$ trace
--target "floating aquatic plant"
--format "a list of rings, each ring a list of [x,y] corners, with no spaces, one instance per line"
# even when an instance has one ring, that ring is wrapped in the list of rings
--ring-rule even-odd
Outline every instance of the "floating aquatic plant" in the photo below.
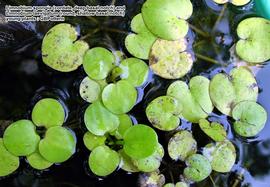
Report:
[[[163,39],[170,40],[176,40],[185,37],[188,31],[188,24],[185,20],[189,18],[193,12],[193,8],[192,3],[188,0],[148,0],[143,4],[142,11],[141,9],[144,22],[148,29],[155,35]]]
[[[64,122],[65,118],[65,111],[61,103],[55,99],[50,98],[46,98],[38,101],[35,105],[32,111],[32,120],[36,126],[45,126],[43,127],[49,128],[55,126],[62,126]]]
[[[186,75],[191,69],[193,64],[193,60],[191,54],[187,52],[185,52],[187,45],[186,40],[182,38],[180,39],[175,41],[171,41],[159,39],[156,40],[151,49],[149,59],[149,65],[153,72],[161,77],[165,78],[166,79],[177,79],[182,77]]]
[[[211,122],[211,123],[204,119],[202,119],[199,121],[199,125],[202,131],[212,139],[217,142],[222,141],[224,141],[226,139],[227,135],[225,128],[219,123],[215,122]]]
[[[32,168],[34,168],[38,170],[43,170],[48,168],[52,166],[53,164],[54,163],[50,162],[43,157],[39,152],[35,152],[31,154],[32,155],[27,156],[27,160],[29,164]]]
[[[267,113],[264,108],[260,105],[253,101],[242,101],[235,106],[232,112],[232,117],[236,120],[233,125],[235,132],[241,136],[246,137],[252,137],[257,135],[264,127],[266,123],[267,119]]]
[[[123,139],[125,133],[133,124],[133,123],[129,115],[125,114],[120,114],[122,115],[118,115],[119,123],[119,124],[118,128],[114,131],[110,133],[110,134],[114,136],[118,139]]]
[[[165,184],[164,187],[188,187],[189,185],[187,183],[183,182],[177,182],[176,184],[170,183]]]
[[[83,141],[85,146],[86,146],[88,150],[92,151],[93,150],[97,147],[103,145],[105,145],[106,137],[104,136],[99,136],[95,135],[88,131],[88,132],[85,133],[83,137]]]
[[[148,59],[149,57],[150,50],[157,37],[152,34],[147,28],[145,25],[141,14],[137,14],[132,20],[131,24],[131,28],[134,33],[128,35],[125,40],[125,45],[128,51],[134,56],[138,58],[144,59]]]
[[[26,156],[32,154],[37,149],[40,139],[39,135],[36,133],[36,129],[34,124],[31,121],[27,120],[20,120],[13,123],[9,126],[7,128],[4,133],[3,138],[3,142],[7,150],[11,153],[16,156]]]
[[[167,95],[171,96],[177,99],[178,101],[182,106],[182,110],[181,115],[187,120],[194,123],[198,123],[200,119],[204,119],[205,118],[212,112],[213,108],[212,102],[209,95],[209,85],[210,81],[206,78],[202,76],[194,76],[190,81],[188,86],[185,82],[181,81],[177,81],[171,84],[168,89],[167,91]]]
[[[0,177],[9,175],[10,174],[17,170],[17,167],[18,169],[20,163],[19,161],[19,157],[15,156],[8,151],[4,145],[3,140],[4,139],[0,138],[0,171]]]
[[[93,80],[88,77],[85,77],[82,81],[80,85],[79,91],[81,98],[90,103],[92,103],[96,101],[100,98],[101,92],[101,87],[99,83]]]
[[[212,101],[214,105],[218,110],[224,114],[231,116],[231,112],[235,105],[242,101],[256,101],[258,94],[258,88],[257,83],[251,71],[243,66],[238,68],[234,68],[229,75],[222,73],[220,73],[214,76],[210,83],[210,96]]]
[[[62,23],[55,26],[48,31],[43,39],[42,46],[42,58],[44,63],[50,67],[58,71],[65,72],[69,72],[77,69],[83,62],[83,57],[88,48],[88,44],[81,40],[77,40],[78,34],[72,25],[66,23]]]
[[[247,4],[252,0],[213,0],[214,2],[218,4],[222,4],[229,3],[229,2],[236,6],[242,6]]]
[[[266,19],[257,17],[253,17],[251,18],[247,18],[240,22],[237,28],[237,33],[240,39],[237,43],[236,46],[236,53],[244,60],[250,63],[261,63],[266,61],[270,59],[270,21]]]

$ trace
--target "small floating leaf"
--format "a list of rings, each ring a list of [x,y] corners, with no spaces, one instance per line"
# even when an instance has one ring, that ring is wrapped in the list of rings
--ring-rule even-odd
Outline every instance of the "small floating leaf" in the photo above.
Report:
[[[188,0],[147,0],[144,4],[142,8],[142,14],[144,22],[148,29],[155,35],[163,39],[170,40],[176,40],[182,38],[187,34],[188,30],[188,24],[185,20],[189,18],[193,11],[192,3]]]
[[[134,159],[140,159],[145,158],[153,154],[155,151],[158,145],[158,138],[156,133],[153,129],[148,126],[144,125],[134,125],[127,130],[124,136],[124,150],[127,155]]]
[[[49,128],[55,126],[62,126],[64,122],[65,118],[65,111],[61,103],[55,99],[50,98],[46,98],[37,102],[33,109],[32,114],[32,119],[36,126],[43,126],[47,128]]]
[[[93,79],[96,80],[101,80],[106,78],[111,70],[115,67],[115,56],[108,50],[104,48],[100,47],[96,47],[87,51],[84,57],[83,64],[84,69],[88,76]]]
[[[150,50],[152,46],[156,39],[156,36],[155,36],[149,31],[145,25],[141,14],[137,14],[132,20],[131,24],[131,28],[133,32],[134,32],[138,34],[130,34],[126,37],[125,41],[125,45],[128,51],[134,56],[138,58],[144,59],[148,59]]]
[[[223,141],[225,140],[227,135],[226,131],[222,125],[216,122],[213,122],[211,123],[204,119],[202,119],[199,121],[199,125],[203,132],[207,135],[212,139],[215,141]]]
[[[44,139],[41,140],[39,144],[39,151],[42,156],[47,160],[53,163],[59,163],[63,162],[67,160],[72,156],[75,151],[76,147],[76,140],[73,134],[67,129],[63,127],[50,127],[46,132]]]
[[[241,102],[235,106],[232,112],[232,117],[236,120],[233,125],[235,132],[241,136],[246,137],[252,137],[257,135],[264,127],[266,123],[267,119],[267,113],[263,107],[255,102],[251,101],[244,101],[242,102]]]
[[[91,170],[95,175],[100,176],[106,176],[112,173],[116,170],[120,162],[120,158],[117,152],[104,145],[102,146],[96,147],[90,154],[88,163]]]
[[[9,126],[7,128],[4,133],[3,137],[3,141],[5,146],[9,152],[16,156],[25,156],[29,155],[35,151],[37,149],[40,138],[38,134],[36,132],[35,126],[31,121],[27,120],[20,120],[13,123]]]
[[[90,103],[92,103],[97,100],[98,100],[101,94],[101,87],[99,83],[95,81],[90,79],[89,77],[85,77],[82,81],[80,85],[79,91],[81,98]]]
[[[236,160],[236,151],[234,145],[229,141],[227,140],[222,142],[218,142],[215,144],[208,144],[203,150],[203,154],[210,160],[212,167],[213,170],[221,173],[230,172]]]
[[[182,108],[178,101],[172,97],[168,96],[162,96],[155,99],[147,106],[146,110],[146,114],[148,119],[154,127],[158,128],[158,129],[166,131],[170,131],[175,129],[179,126],[180,122],[179,116],[181,112]]]
[[[119,120],[117,116],[112,113],[104,107],[101,101],[97,101],[89,106],[86,110],[84,116],[84,122],[88,130],[95,135],[99,136],[103,136],[104,135],[108,132],[112,132],[115,130],[116,130],[119,125]]]
[[[105,145],[106,137],[104,136],[97,136],[93,134],[90,132],[86,132],[83,137],[83,141],[85,146],[86,146],[88,150],[92,151],[93,150],[97,147],[103,145]]]
[[[161,175],[158,170],[153,172],[148,173],[144,173],[139,175],[139,186],[142,187],[162,187],[165,183],[165,177],[162,173]]]
[[[83,60],[83,56],[88,48],[88,44],[82,41],[77,40],[78,34],[73,26],[70,25],[70,24],[62,23],[55,26],[48,31],[45,36],[42,43],[42,58],[45,64],[54,69],[63,72],[69,72],[75,70],[82,64]]]
[[[121,158],[121,164],[119,165],[121,169],[122,169],[128,172],[139,172],[138,168],[134,165],[132,160],[131,157],[130,157],[125,153],[123,149],[122,149],[118,151],[119,155]]]
[[[15,156],[9,152],[8,151],[5,147],[2,138],[0,138],[0,177],[9,175],[10,174],[14,172],[18,168],[20,163],[19,162],[19,157]]]
[[[164,155],[164,150],[162,146],[163,145],[158,144],[157,148],[154,153],[150,156],[142,159],[133,159],[133,162],[134,164],[140,171],[145,172],[152,172],[157,170],[160,166],[161,161]]]
[[[244,67],[240,67],[232,70],[230,75],[224,74],[225,73],[220,73],[214,76],[210,83],[210,96],[213,103],[218,110],[224,114],[231,115],[231,112],[235,105],[240,102],[245,100],[256,101],[258,94],[258,88],[257,83],[253,75],[249,70]]]
[[[129,82],[125,80],[122,80],[114,84],[110,84],[104,88],[104,89],[102,93],[102,100],[107,109],[116,114],[123,114],[129,112],[133,107],[136,103],[137,97],[137,91]]]
[[[33,167],[35,169],[39,170],[43,170],[48,168],[52,166],[53,164],[42,157],[39,152],[35,152],[31,154],[32,155],[27,156],[27,160],[31,167]]]
[[[168,147],[168,152],[170,157],[174,160],[179,160],[183,161],[189,156],[197,152],[197,143],[190,132],[186,131],[181,131],[174,134],[174,136],[169,140]]]
[[[119,120],[119,124],[118,128],[114,131],[115,132],[109,133],[114,136],[118,139],[123,139],[123,137],[125,133],[133,124],[131,118],[126,114],[120,114],[122,115],[118,115]]]
[[[270,21],[266,19],[257,17],[252,17],[254,18],[249,18],[244,20],[238,25],[237,29],[237,33],[240,39],[237,43],[236,46],[236,53],[244,60],[251,63],[261,63],[266,61],[270,59]]]
[[[177,182],[176,184],[170,183],[165,184],[164,187],[189,187],[187,183],[183,182]]]
[[[149,71],[149,69],[145,62],[139,59],[135,58],[129,58],[122,61],[119,67],[121,68],[122,72],[120,76],[122,80],[123,79],[126,80],[135,87],[137,87],[143,85],[146,81],[148,77]]]
[[[215,3],[220,4],[224,4],[229,2],[233,4],[234,5],[238,6],[242,6],[247,4],[252,0],[213,0]]]
[[[188,159],[186,161],[187,168],[184,169],[184,176],[188,179],[195,182],[198,182],[203,180],[209,176],[212,170],[211,165],[209,161],[205,156],[198,154],[193,154],[192,156],[188,157]]]
[[[183,51],[186,49],[186,40],[182,39],[174,41],[170,41],[159,39],[157,39],[153,45],[151,49],[149,60],[149,64],[154,73],[166,79],[177,79],[182,77],[186,75],[191,69],[193,64],[193,60],[191,54],[188,53]]]
[[[210,81],[206,78],[202,76],[195,76],[190,80],[189,87],[185,82],[181,81],[177,81],[171,84],[168,89],[167,91],[167,95],[171,96],[177,99],[180,104],[181,104],[183,108],[182,112],[182,116],[187,120],[194,123],[198,123],[200,119],[204,119],[205,118],[212,112],[213,108],[213,107],[209,94],[209,85]]]

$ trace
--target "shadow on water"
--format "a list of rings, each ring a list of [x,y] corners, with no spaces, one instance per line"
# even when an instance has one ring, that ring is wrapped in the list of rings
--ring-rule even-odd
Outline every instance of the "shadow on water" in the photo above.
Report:
[[[41,172],[31,169],[25,159],[21,159],[21,164],[19,170],[10,176],[0,179],[0,186],[9,187],[59,187],[119,186],[117,187],[137,186],[138,174],[128,174],[120,170],[105,178],[99,179],[89,171],[87,164],[89,153],[85,148],[81,138],[86,131],[82,119],[82,115],[87,105],[78,95],[78,85],[85,75],[82,68],[68,74],[56,72],[45,66],[42,62],[40,49],[43,36],[55,23],[18,23],[0,24],[0,132],[0,138],[5,128],[13,121],[24,118],[29,118],[34,103],[41,98],[49,96],[60,100],[66,108],[67,118],[64,126],[71,128],[77,135],[77,150],[71,159],[60,165],[56,165],[49,169]],[[230,50],[237,38],[234,31],[239,21],[255,14],[252,10],[253,2],[243,7],[237,8],[231,5],[226,8],[216,5],[210,0],[193,0],[194,12],[190,22],[193,27],[188,34],[189,50],[194,51],[194,58],[197,57],[192,71],[181,80],[188,82],[191,77],[198,74],[210,78],[220,72],[229,72],[233,67],[230,61]],[[224,125],[228,133],[228,137],[237,147],[237,161],[231,173],[225,174],[212,173],[211,178],[192,186],[205,187],[215,186],[220,187],[238,187],[242,186],[263,187],[270,186],[270,125],[269,119],[264,130],[255,138],[248,140],[243,140],[235,136],[230,127],[231,119],[215,111],[208,120],[219,122]],[[130,57],[124,46],[124,38],[130,30],[129,26],[132,17],[139,13],[144,0],[115,0],[116,5],[127,5],[127,10],[125,18],[100,18],[96,19],[102,26],[99,31],[86,38],[91,47],[101,46],[114,50],[122,50]],[[144,112],[146,105],[156,97],[164,94],[168,86],[172,81],[165,80],[156,76],[151,73],[146,85],[138,89],[140,94],[138,103],[130,113],[136,123],[142,123],[149,124]],[[20,1],[14,0],[6,1],[0,0],[1,4],[0,13],[4,12],[3,5],[8,4],[15,5],[19,2],[31,5],[59,5],[63,4],[94,5],[109,5],[111,0],[28,0]],[[258,72],[256,77],[261,91],[258,102],[266,108],[270,120],[270,92],[269,81],[270,65],[266,65]],[[161,170],[169,183],[172,179],[170,174],[172,171],[174,180],[177,181],[184,168],[184,163],[173,162],[166,152]],[[81,17],[79,18],[67,18],[67,22],[74,25],[80,33],[80,37],[84,37],[99,26],[90,19]],[[211,140],[200,131],[199,127],[183,120],[179,128],[191,130],[198,141],[199,148],[204,146]],[[157,130],[161,143],[166,147],[169,139],[173,133],[165,133]],[[200,35],[196,30],[202,31]],[[103,28],[110,28],[110,31]],[[213,62],[220,62],[214,65]]]

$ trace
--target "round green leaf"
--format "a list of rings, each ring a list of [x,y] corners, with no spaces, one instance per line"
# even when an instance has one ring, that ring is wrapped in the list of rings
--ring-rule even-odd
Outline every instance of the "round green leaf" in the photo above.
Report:
[[[166,79],[177,79],[182,77],[186,75],[191,69],[193,64],[193,60],[191,54],[188,53],[183,51],[186,49],[186,40],[182,39],[174,41],[170,41],[159,39],[157,39],[153,45],[151,49],[149,60],[149,64],[151,69],[152,69],[155,74]]]
[[[106,137],[104,136],[97,136],[93,134],[90,132],[86,132],[83,137],[83,141],[85,146],[86,146],[88,150],[92,151],[93,150],[97,147],[103,145],[105,145]]]
[[[48,168],[52,166],[53,164],[42,157],[39,152],[35,152],[31,154],[32,155],[27,156],[27,160],[31,167],[32,167],[38,170],[43,170]]]
[[[125,80],[122,80],[114,84],[110,84],[104,88],[104,89],[102,93],[102,100],[107,109],[116,114],[123,114],[129,112],[133,107],[136,103],[137,97],[137,91],[129,82]]]
[[[99,83],[95,81],[90,79],[89,77],[85,77],[82,81],[80,85],[79,91],[81,98],[90,103],[92,103],[97,100],[98,100],[101,94],[101,88]]]
[[[153,129],[148,126],[144,125],[134,125],[128,129],[124,135],[124,145],[123,149],[127,155],[134,159],[140,159],[145,158],[153,154],[155,151],[158,145],[158,138],[156,133]]]
[[[224,114],[231,116],[231,112],[235,105],[240,102],[245,100],[256,101],[258,94],[258,88],[257,83],[251,71],[244,67],[240,67],[232,70],[230,75],[224,74],[225,73],[220,73],[214,76],[210,83],[210,96],[213,103],[218,110]]]
[[[133,123],[130,117],[126,114],[120,114],[122,115],[118,115],[119,120],[119,124],[118,128],[114,131],[115,132],[109,133],[114,136],[118,139],[123,139],[123,137],[125,133],[133,124]]]
[[[112,132],[117,129],[117,128],[119,125],[119,121],[118,117],[105,108],[101,102],[99,101],[97,101],[89,106],[86,110],[84,116],[84,122],[88,130],[95,135],[99,136],[103,136],[104,135],[108,132]]]
[[[42,58],[44,63],[50,67],[56,70],[63,72],[69,72],[77,69],[81,65],[83,61],[83,57],[88,48],[88,44],[82,41],[76,41],[78,34],[74,27],[69,24],[62,23],[55,26],[48,31],[45,36],[42,43]]]
[[[120,67],[122,71],[121,75],[121,79],[127,80],[127,81],[135,87],[137,87],[143,85],[146,81],[148,77],[149,71],[148,65],[143,61],[136,58],[130,58],[123,60],[120,65]]]
[[[87,51],[84,57],[83,62],[83,66],[85,71],[89,77],[95,80],[101,80],[106,78],[110,72],[115,66],[115,56],[108,50],[104,48],[100,47],[96,47]]]
[[[144,59],[148,59],[150,50],[152,46],[156,39],[156,36],[155,36],[149,31],[145,25],[141,14],[138,14],[132,19],[131,26],[132,31],[136,33],[130,34],[128,35],[125,40],[125,45],[128,51],[134,56],[138,58]]]
[[[119,155],[121,158],[121,162],[119,166],[119,167],[125,171],[130,172],[139,172],[138,168],[134,165],[132,159],[125,153],[123,149],[122,149],[118,151]]]
[[[55,126],[62,126],[64,122],[65,118],[65,111],[61,103],[55,99],[50,98],[46,98],[37,102],[32,111],[32,120],[35,124],[37,126],[43,126],[47,128],[49,128]]]
[[[170,157],[174,160],[179,160],[183,161],[189,156],[197,152],[197,143],[190,132],[186,131],[181,131],[174,134],[174,136],[169,140],[168,147],[168,152]]]
[[[188,157],[188,159],[186,161],[187,168],[184,169],[184,175],[186,178],[195,182],[198,182],[203,180],[209,176],[212,170],[211,165],[209,161],[205,156],[198,154],[193,154],[192,156]]]
[[[152,172],[157,170],[160,166],[162,159],[164,155],[164,150],[162,146],[163,145],[158,144],[158,145],[155,151],[151,156],[141,159],[133,159],[133,162],[134,164],[140,171],[145,172]]]
[[[5,131],[3,137],[3,141],[5,146],[9,152],[16,156],[25,156],[29,155],[35,151],[37,149],[40,138],[38,134],[36,132],[35,126],[31,121],[27,120],[20,120],[11,124]]]
[[[222,142],[218,142],[215,144],[208,144],[203,150],[203,154],[210,160],[212,167],[213,170],[221,173],[230,172],[236,160],[236,151],[234,145],[229,141],[227,140]]]
[[[233,5],[240,6],[241,6],[245,5],[251,1],[252,0],[213,0],[215,3],[220,4],[224,4],[229,2],[233,4]]]
[[[118,153],[108,147],[104,145],[105,146],[100,146],[95,148],[91,153],[89,157],[89,162],[88,160],[89,166],[90,168],[93,173],[98,176],[106,176],[110,174],[117,169],[118,166],[120,162],[120,159]]]
[[[209,85],[210,81],[206,78],[202,76],[195,76],[190,80],[189,87],[185,82],[181,81],[177,81],[171,84],[168,89],[167,91],[167,95],[171,96],[177,99],[179,104],[181,104],[183,108],[182,112],[182,116],[187,120],[194,123],[198,123],[200,119],[204,119],[205,118],[212,112],[213,108],[212,102],[209,95]]]
[[[170,183],[165,184],[164,187],[188,187],[188,184],[184,182],[177,182],[176,184]]]
[[[242,102],[241,102],[235,106],[232,112],[232,117],[236,120],[233,125],[235,132],[241,136],[246,137],[252,137],[257,135],[264,127],[266,123],[267,119],[267,113],[263,107],[255,102],[251,101],[244,101]]]
[[[20,163],[19,162],[19,157],[15,156],[9,152],[8,151],[5,147],[2,138],[0,138],[0,177],[6,176],[14,172],[18,168]]]
[[[188,30],[188,24],[185,20],[189,18],[193,11],[192,3],[188,0],[147,0],[144,4],[142,8],[142,14],[144,22],[148,29],[154,34],[159,37],[163,39],[170,40],[176,40],[182,38],[187,34]]]
[[[180,122],[179,116],[182,110],[182,106],[179,104],[177,100],[172,97],[168,96],[160,96],[152,101],[147,107],[146,110],[146,114],[148,119],[154,127],[158,128],[158,129],[166,131],[170,131],[175,129],[179,126]]]
[[[41,140],[39,144],[39,151],[42,156],[43,157],[50,162],[55,163],[59,163],[63,162],[67,160],[74,154],[76,147],[76,140],[73,134],[67,129],[63,127],[51,127],[51,128],[47,130],[44,139]]]
[[[220,141],[224,141],[226,139],[227,135],[225,128],[220,124],[216,122],[213,122],[211,123],[204,119],[202,119],[199,121],[199,125],[202,131],[212,139],[215,141],[219,142]]]
[[[240,39],[237,43],[236,46],[236,53],[244,60],[251,63],[261,63],[266,61],[270,59],[270,21],[266,19],[257,17],[253,17],[255,18],[249,18],[242,21],[240,23],[237,28],[237,33]]]

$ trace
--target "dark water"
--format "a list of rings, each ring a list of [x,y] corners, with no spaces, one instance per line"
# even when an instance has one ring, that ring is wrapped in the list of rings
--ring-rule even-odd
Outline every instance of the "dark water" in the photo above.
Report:
[[[66,106],[68,117],[64,125],[75,131],[78,141],[76,154],[68,161],[42,172],[31,169],[22,157],[21,165],[17,172],[5,178],[0,178],[0,187],[49,187],[68,186],[73,187],[106,186],[137,186],[138,174],[128,174],[120,170],[103,179],[96,178],[88,169],[87,162],[89,154],[82,142],[82,136],[86,130],[82,121],[82,114],[88,105],[78,96],[78,86],[85,74],[81,68],[74,72],[66,74],[53,71],[42,63],[40,48],[43,36],[55,23],[10,23],[6,25],[0,25],[0,136],[2,136],[4,129],[12,121],[24,118],[30,118],[31,109],[36,101],[45,97],[53,97],[59,99]],[[194,10],[190,23],[204,33],[198,34],[192,28],[188,35],[190,50],[194,49],[194,53],[206,56],[219,62],[221,64],[214,64],[202,58],[197,58],[192,71],[181,80],[188,81],[192,76],[200,74],[210,78],[218,72],[229,72],[234,66],[231,62],[230,49],[236,40],[235,31],[237,24],[246,17],[256,15],[252,10],[253,2],[240,8],[229,5],[225,10],[223,6],[217,6],[210,0],[193,0]],[[231,173],[225,174],[212,173],[211,177],[213,181],[208,179],[193,186],[206,187],[216,186],[225,187],[238,187],[242,186],[263,187],[270,187],[270,125],[268,121],[264,130],[255,138],[246,140],[234,136],[230,126],[230,119],[215,111],[208,119],[218,121],[226,127],[229,139],[231,139],[237,148],[237,161]],[[113,50],[122,50],[127,54],[123,44],[125,35],[122,31],[129,32],[130,19],[139,12],[144,0],[115,0],[117,5],[127,5],[126,18],[98,18],[99,25],[87,18],[67,18],[67,22],[76,26],[82,37],[102,25],[101,30],[85,40],[92,46],[103,46]],[[130,113],[138,123],[149,124],[143,111],[148,102],[160,95],[164,94],[171,81],[165,80],[151,74],[146,85],[138,89],[140,95],[138,103]],[[19,1],[14,0],[8,1],[0,1],[0,10],[3,14],[3,5],[8,4],[14,5],[23,3],[31,5],[75,4],[82,5],[109,5],[111,1],[94,0],[76,1],[53,0]],[[260,88],[259,103],[264,106],[270,116],[270,88],[269,84],[270,64],[262,66],[256,77]],[[166,154],[162,165],[160,169],[165,176],[167,182],[178,181],[184,167],[183,163],[173,163]],[[202,147],[210,141],[200,130],[198,126],[182,121],[181,129],[190,129],[198,141],[198,145]],[[157,130],[161,142],[165,148],[172,133],[165,133]],[[107,27],[115,31],[105,31]],[[222,11],[224,16],[219,17]],[[215,22],[220,17],[220,22]]]

